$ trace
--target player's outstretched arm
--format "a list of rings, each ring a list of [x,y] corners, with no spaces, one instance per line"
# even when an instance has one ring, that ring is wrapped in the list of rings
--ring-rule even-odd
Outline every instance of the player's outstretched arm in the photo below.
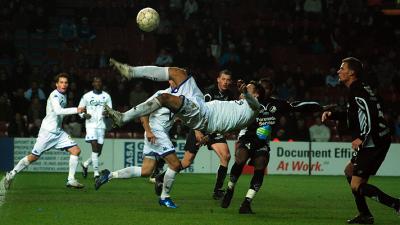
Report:
[[[260,109],[260,105],[257,99],[250,94],[248,93],[247,89],[247,85],[243,83],[240,87],[239,90],[242,94],[244,98],[248,103],[251,108],[256,111],[258,111]]]
[[[85,113],[86,111],[86,107],[80,107],[62,108],[61,106],[57,99],[53,98],[55,99],[51,99],[51,104],[56,115],[69,115],[81,113]]]

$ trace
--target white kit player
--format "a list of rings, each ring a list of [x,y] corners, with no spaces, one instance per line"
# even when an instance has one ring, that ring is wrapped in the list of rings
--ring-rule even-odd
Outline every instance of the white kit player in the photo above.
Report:
[[[101,186],[112,179],[123,178],[146,177],[150,176],[156,166],[157,161],[160,157],[165,159],[168,162],[173,162],[173,164],[168,166],[175,168],[176,166],[180,166],[180,163],[176,164],[174,160],[176,158],[175,147],[170,139],[169,132],[173,125],[174,121],[173,115],[169,109],[164,107],[162,107],[149,114],[151,115],[140,117],[145,131],[144,146],[143,150],[144,158],[142,167],[134,166],[128,167],[114,172],[110,172],[107,170],[103,170],[100,179],[96,180],[96,184],[95,186],[96,190]],[[170,79],[170,88],[158,91],[145,102],[151,101],[164,93],[167,93],[179,97],[184,89],[179,86],[176,86],[174,82]],[[169,192],[172,188],[172,184],[166,193],[165,191],[159,204],[172,208],[177,207],[169,199]]]
[[[85,138],[86,142],[90,143],[92,148],[92,154],[86,161],[81,164],[82,168],[83,177],[86,178],[88,173],[88,167],[91,163],[93,165],[94,177],[96,180],[99,176],[99,157],[101,154],[106,130],[106,126],[105,119],[103,113],[104,105],[106,105],[112,109],[112,101],[110,96],[107,92],[103,91],[103,86],[102,81],[100,77],[94,77],[92,82],[93,90],[83,95],[79,103],[79,107],[86,107],[86,114],[80,114],[81,118],[85,118],[86,135]]]
[[[248,94],[245,84],[240,88],[243,95],[244,99],[236,101],[212,101],[205,104],[204,97],[192,76],[188,76],[186,70],[175,67],[168,67],[146,66],[132,67],[128,65],[120,63],[110,58],[110,64],[121,73],[121,75],[128,79],[137,78],[144,78],[156,81],[166,81],[171,80],[179,86],[181,91],[181,96],[176,96],[165,93],[151,100],[136,106],[124,113],[121,113],[105,107],[105,111],[113,121],[115,126],[121,126],[125,123],[139,117],[149,114],[162,107],[168,108],[190,128],[196,130],[211,134],[214,133],[223,133],[244,128],[253,122],[258,113],[260,105],[254,97]],[[179,171],[181,167],[180,161],[175,155],[169,155],[164,158],[169,166],[164,177],[163,189],[160,200],[160,204],[166,205],[170,204],[176,207],[170,198],[168,194],[176,175]]]
[[[67,104],[67,100],[65,93],[68,87],[68,81],[69,77],[67,73],[62,73],[55,76],[56,88],[49,96],[47,100],[46,115],[42,122],[36,142],[31,153],[20,160],[11,172],[7,172],[4,184],[6,189],[9,189],[12,181],[17,173],[21,171],[32,163],[39,159],[42,153],[54,147],[59,150],[67,150],[70,154],[68,179],[66,185],[67,187],[76,188],[81,188],[85,187],[75,179],[75,174],[78,163],[79,155],[81,151],[74,140],[72,140],[68,134],[62,129],[62,123],[64,115],[70,115],[85,112],[85,107],[80,107],[64,108]]]

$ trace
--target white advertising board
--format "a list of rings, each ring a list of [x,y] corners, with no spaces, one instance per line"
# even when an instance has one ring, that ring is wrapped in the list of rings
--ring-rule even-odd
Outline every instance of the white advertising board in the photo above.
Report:
[[[311,175],[342,175],[345,166],[352,156],[352,152],[350,143],[336,142],[312,142],[311,144],[307,142],[271,142],[270,161],[268,167],[268,174],[299,174],[308,175],[311,166]],[[143,161],[143,139],[106,139],[103,148],[102,154],[100,158],[100,168],[105,169],[116,170],[130,166],[141,166]],[[52,149],[43,154],[39,160],[28,167],[25,171],[68,172],[69,155],[65,152]],[[203,146],[199,151],[193,164],[183,172],[188,173],[214,173],[218,170],[219,164],[219,159],[215,153]],[[400,176],[400,171],[398,162],[400,159],[400,144],[392,144],[388,154],[383,164],[378,172],[378,175],[391,176]],[[14,164],[30,152],[35,142],[35,138],[14,138]],[[85,160],[91,155],[91,146],[82,139],[75,139],[82,150],[80,161]],[[184,154],[184,140],[177,142],[177,154],[180,159]],[[233,165],[234,159],[234,141],[227,141],[231,152],[231,160],[229,166]],[[308,158],[311,153],[311,160]]]

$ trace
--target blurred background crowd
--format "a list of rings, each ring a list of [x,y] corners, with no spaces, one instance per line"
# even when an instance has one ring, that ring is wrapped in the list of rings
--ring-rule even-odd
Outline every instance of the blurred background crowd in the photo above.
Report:
[[[364,78],[373,84],[384,99],[386,111],[385,117],[391,122],[394,140],[400,141],[400,16],[382,9],[400,9],[398,1],[368,0],[248,0],[162,0],[158,1],[134,0],[0,0],[0,31],[0,136],[19,137],[35,137],[44,116],[47,96],[54,89],[53,78],[58,72],[68,72],[72,77],[68,94],[69,107],[77,106],[82,95],[91,89],[91,79],[95,76],[102,76],[105,89],[112,97],[114,108],[124,111],[148,98],[157,90],[166,88],[167,84],[141,80],[122,82],[120,76],[107,66],[110,57],[132,65],[142,65],[177,66],[187,68],[195,77],[200,87],[205,88],[213,84],[220,70],[227,69],[232,71],[235,79],[253,80],[268,78],[274,82],[276,97],[288,100],[317,101],[323,104],[337,103],[344,110],[346,88],[339,84],[336,72],[343,57],[355,56],[364,62],[365,70]],[[350,137],[341,124],[321,124],[320,114],[304,114],[294,113],[282,117],[273,132],[273,138],[284,141],[349,141]],[[142,7],[154,7],[160,13],[160,24],[158,30],[145,34],[136,27],[136,14]],[[109,132],[107,136],[120,138],[143,137],[143,131],[140,122],[136,121],[123,128]],[[74,137],[84,137],[84,121],[77,116],[68,116],[64,122],[64,128]],[[177,123],[173,130],[175,138],[185,138],[186,128]]]

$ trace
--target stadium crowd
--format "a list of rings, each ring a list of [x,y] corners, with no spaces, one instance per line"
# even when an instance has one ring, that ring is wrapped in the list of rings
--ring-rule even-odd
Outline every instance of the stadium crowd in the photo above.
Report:
[[[322,104],[339,103],[338,107],[345,108],[346,89],[338,83],[337,66],[345,56],[355,56],[365,62],[364,78],[372,82],[384,98],[387,120],[391,121],[394,139],[400,141],[400,77],[400,29],[398,16],[385,16],[381,10],[384,6],[381,1],[343,0],[297,0],[293,1],[263,0],[244,1],[236,0],[213,1],[209,0],[173,0],[151,1],[125,0],[93,0],[89,1],[69,0],[48,1],[40,0],[0,0],[1,7],[0,18],[1,35],[0,40],[0,128],[0,136],[21,137],[35,137],[45,114],[45,101],[51,90],[52,79],[58,72],[67,72],[73,77],[68,95],[68,106],[77,106],[82,95],[91,89],[90,81],[95,74],[103,78],[106,91],[112,96],[114,108],[123,111],[143,101],[157,90],[167,86],[149,81],[121,82],[120,78],[108,66],[108,58],[112,57],[120,61],[135,65],[153,64],[163,66],[175,66],[191,68],[201,89],[212,85],[221,69],[230,69],[236,79],[253,80],[268,78],[275,83],[275,96],[289,101],[302,100],[318,101]],[[321,124],[318,114],[309,116],[294,113],[282,117],[272,136],[280,140],[311,141],[350,141],[342,124]],[[154,33],[144,33],[135,26],[135,17],[139,9],[148,6],[155,8],[160,14],[160,26]],[[123,128],[109,133],[108,137],[142,137],[143,131],[139,120]],[[79,117],[73,116],[64,121],[65,130],[75,137],[83,137],[83,122]],[[177,123],[174,129],[176,138],[184,138],[187,129]],[[328,139],[314,136],[322,132],[329,132]]]

